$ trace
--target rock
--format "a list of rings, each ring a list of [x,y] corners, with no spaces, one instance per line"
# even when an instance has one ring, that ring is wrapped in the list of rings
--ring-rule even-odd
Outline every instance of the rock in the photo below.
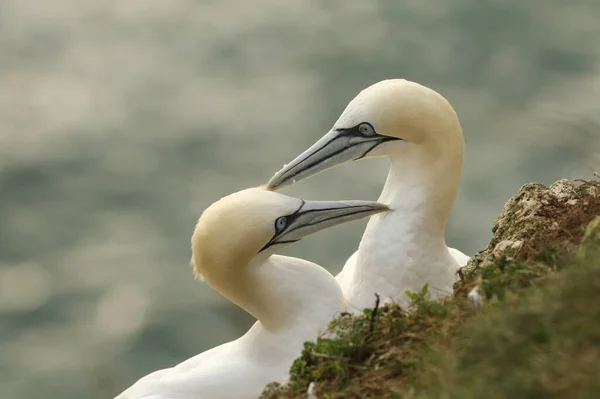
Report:
[[[279,398],[281,393],[285,391],[287,387],[286,386],[276,382],[273,382],[268,384],[265,388],[265,389],[259,398],[260,399],[275,399]]]
[[[570,242],[577,245],[582,237],[581,225],[585,226],[593,217],[600,213],[600,181],[586,181],[581,183],[562,179],[548,187],[538,183],[527,183],[507,202],[492,229],[493,237],[488,246],[483,250],[472,257],[466,266],[461,269],[461,275],[468,275],[476,269],[498,262],[501,257],[517,257],[524,260],[528,260],[542,250],[544,246],[551,245],[553,241]]]

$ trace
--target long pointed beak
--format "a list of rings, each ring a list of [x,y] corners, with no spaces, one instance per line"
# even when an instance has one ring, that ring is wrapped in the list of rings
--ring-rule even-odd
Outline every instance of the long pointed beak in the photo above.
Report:
[[[368,136],[363,136],[353,131],[343,131],[331,130],[324,136],[309,148],[285,166],[274,175],[267,184],[267,188],[271,190],[276,190],[294,184],[295,182],[322,172],[328,169],[348,161],[362,158],[382,142],[393,140],[396,138],[378,135]]]
[[[263,250],[272,245],[289,243],[297,241],[306,236],[327,228],[340,224],[359,219],[389,210],[386,205],[377,202],[353,200],[347,201],[304,201],[301,207],[294,213],[286,217],[286,227],[276,234],[263,248]]]

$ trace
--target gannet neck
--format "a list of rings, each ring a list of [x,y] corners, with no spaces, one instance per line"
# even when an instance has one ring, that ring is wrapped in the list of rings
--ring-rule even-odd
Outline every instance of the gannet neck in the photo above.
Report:
[[[345,308],[345,301],[342,291],[334,277],[327,271],[321,267],[311,262],[296,258],[278,255],[272,255],[264,265],[255,267],[251,265],[249,269],[256,286],[255,292],[257,317],[268,331],[288,331],[295,335],[302,326],[327,324],[335,316],[332,311],[338,313]]]
[[[443,236],[448,218],[456,198],[458,190],[462,168],[462,153],[449,156],[444,154],[433,156],[419,148],[414,148],[401,155],[390,157],[390,164],[388,173],[385,183],[378,201],[389,205],[392,210],[409,218],[419,217],[421,228],[429,234]]]
[[[209,272],[203,275],[205,281],[226,298],[255,317],[267,331],[275,332],[284,329],[294,329],[297,324],[306,324],[308,319],[315,316],[319,308],[326,310],[331,308],[340,309],[344,302],[343,295],[339,286],[331,274],[313,263],[294,258],[276,255],[265,254],[257,256],[246,265],[231,265],[223,269],[231,272],[214,275]],[[324,317],[332,317],[329,311]]]
[[[457,193],[461,162],[457,162],[452,169],[447,166],[452,162],[444,159],[438,162],[430,160],[426,154],[422,154],[416,149],[401,157],[390,157],[390,168],[379,202],[389,204],[390,211],[381,215],[375,215],[370,218],[355,255],[349,259],[338,279],[348,302],[348,311],[359,312],[373,304],[373,294],[378,293],[383,301],[393,301],[405,307],[410,303],[405,291],[418,292],[427,282],[432,299],[450,295],[458,266],[445,243],[445,226]]]

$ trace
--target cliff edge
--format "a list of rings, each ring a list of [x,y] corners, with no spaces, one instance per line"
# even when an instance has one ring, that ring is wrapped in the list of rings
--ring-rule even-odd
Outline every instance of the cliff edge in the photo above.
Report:
[[[331,323],[329,330],[314,342],[307,342],[301,356],[293,363],[288,385],[270,384],[260,398],[290,398],[330,399],[339,398],[545,398],[595,398],[600,389],[600,250],[600,182],[595,180],[579,181],[560,180],[549,187],[535,183],[526,184],[509,200],[492,228],[493,236],[488,246],[474,256],[460,272],[453,295],[442,302],[429,301],[427,287],[416,293],[407,293],[413,301],[410,309],[402,309],[392,304],[376,305],[357,318],[345,314]]]

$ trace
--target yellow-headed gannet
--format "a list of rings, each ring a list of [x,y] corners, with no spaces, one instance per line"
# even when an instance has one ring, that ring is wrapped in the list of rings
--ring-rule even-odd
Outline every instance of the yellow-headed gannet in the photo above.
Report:
[[[357,250],[348,260],[337,278],[347,299],[350,312],[373,306],[375,292],[387,301],[392,300],[404,307],[410,302],[404,291],[418,292],[427,282],[432,297],[437,298],[451,294],[458,267],[466,264],[469,257],[457,250],[446,246],[444,236],[447,219],[457,195],[464,157],[464,139],[458,117],[449,103],[437,92],[416,83],[400,79],[380,81],[363,90],[348,105],[330,131],[309,148],[274,175],[266,187],[276,190],[348,161],[374,157],[386,157],[390,159],[390,167],[386,182],[378,201],[390,206],[390,212],[371,217]]]
[[[334,316],[345,310],[345,301],[338,283],[330,273],[316,264],[297,258],[275,255],[275,251],[312,233],[338,224],[372,215],[387,210],[387,206],[371,201],[306,201],[259,188],[252,188],[232,194],[218,201],[205,210],[198,222],[192,237],[193,262],[195,273],[222,295],[251,314],[258,320],[245,335],[234,341],[215,347],[171,368],[157,371],[141,379],[116,399],[256,399],[269,381],[285,381],[292,361],[300,355],[304,342],[316,338],[319,331],[325,329]]]

